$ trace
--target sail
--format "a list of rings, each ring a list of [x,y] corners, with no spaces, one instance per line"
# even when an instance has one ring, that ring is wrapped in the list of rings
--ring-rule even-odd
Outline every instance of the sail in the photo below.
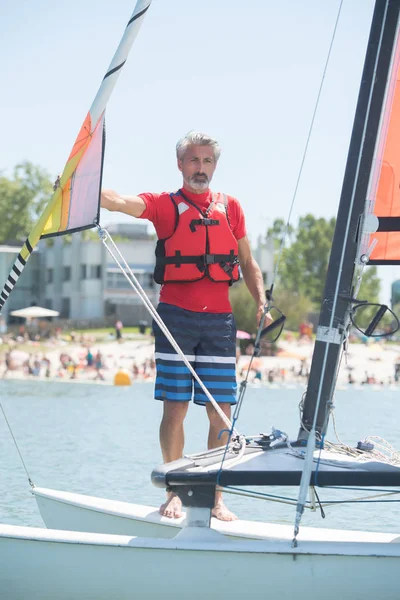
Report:
[[[78,231],[92,227],[98,223],[103,160],[105,140],[105,125],[103,113],[93,131],[91,125],[91,117],[89,112],[84,122],[68,159],[65,170],[68,172],[73,169],[72,175],[68,178],[64,186],[60,187],[60,192],[42,232],[41,238],[50,237]]]
[[[59,183],[40,218],[29,235],[14,264],[0,295],[0,312],[3,307],[27,262],[34,248],[40,239],[74,232],[94,227],[99,221],[101,184],[105,139],[104,115],[107,103],[138,32],[146,12],[151,4],[151,0],[138,0],[132,15],[127,25],[118,47],[84,121],[60,178]]]
[[[400,264],[400,37],[398,29],[393,54],[390,78],[388,83],[384,108],[382,114],[379,134],[377,141],[368,197],[371,203],[372,211],[379,223],[376,232],[372,233],[369,240],[369,247],[372,248],[368,264],[375,265],[391,265]]]

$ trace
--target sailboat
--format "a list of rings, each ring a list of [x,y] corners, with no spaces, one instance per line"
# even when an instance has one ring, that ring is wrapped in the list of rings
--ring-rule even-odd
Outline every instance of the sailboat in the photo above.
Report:
[[[400,0],[376,0],[322,304],[309,381],[302,408],[298,437],[292,441],[278,431],[253,437],[232,435],[229,446],[189,456],[153,469],[153,484],[177,493],[186,509],[185,519],[175,524],[155,515],[151,508],[32,487],[45,522],[51,529],[0,525],[0,590],[4,598],[111,599],[172,597],[176,599],[218,597],[242,598],[244,593],[251,596],[265,591],[282,599],[308,598],[313,589],[329,600],[374,597],[389,600],[399,598],[400,535],[305,528],[300,526],[308,491],[323,486],[400,488],[400,467],[389,460],[382,460],[367,443],[355,449],[326,444],[325,439],[340,360],[351,324],[366,303],[356,297],[364,264],[398,263],[400,205],[398,141],[400,132]],[[299,495],[293,527],[240,523],[210,524],[216,487],[277,486],[299,486]],[[381,325],[388,307],[378,305],[364,331],[373,335]]]

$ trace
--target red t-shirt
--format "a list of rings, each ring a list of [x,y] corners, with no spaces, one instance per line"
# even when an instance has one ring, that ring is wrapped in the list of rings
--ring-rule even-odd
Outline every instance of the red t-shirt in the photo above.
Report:
[[[193,311],[198,312],[225,313],[232,311],[229,299],[229,284],[225,282],[214,282],[207,277],[198,281],[186,283],[167,283],[161,286],[160,301]],[[150,193],[143,193],[138,195],[146,202],[146,207],[140,218],[147,219],[153,223],[159,239],[164,239],[172,235],[174,231],[176,215],[174,206],[168,193],[164,192],[160,194]],[[230,225],[234,236],[239,240],[246,235],[245,219],[243,211],[237,199],[228,195],[228,213]],[[212,199],[212,192],[208,190],[201,194],[194,194],[184,188],[184,195],[192,201],[202,210],[207,209]]]

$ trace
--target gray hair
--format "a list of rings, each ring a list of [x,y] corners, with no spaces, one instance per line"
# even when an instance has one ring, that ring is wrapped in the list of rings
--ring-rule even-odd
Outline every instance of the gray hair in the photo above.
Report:
[[[221,152],[220,146],[217,141],[213,138],[203,133],[194,131],[189,131],[186,135],[177,142],[176,147],[176,152],[177,158],[181,160],[183,158],[186,151],[189,146],[194,145],[208,146],[212,147],[214,155],[215,162],[217,162],[220,156]]]

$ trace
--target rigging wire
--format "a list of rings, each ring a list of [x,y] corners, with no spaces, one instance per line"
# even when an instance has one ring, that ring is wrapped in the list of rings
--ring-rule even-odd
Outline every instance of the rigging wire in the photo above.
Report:
[[[301,179],[310,141],[314,126],[314,124],[326,75],[335,38],[339,19],[341,12],[343,0],[341,0],[339,7],[331,40],[318,92],[309,128],[297,178],[288,215],[286,226],[281,241],[275,268],[272,281],[271,288],[273,288],[276,279],[278,275],[280,262],[290,225],[291,217]]]
[[[29,483],[33,489],[35,487],[33,482],[31,478],[19,447],[16,439],[13,432],[10,424],[8,420],[2,404],[0,401],[0,408],[4,417],[6,423],[10,433],[13,440],[18,453],[22,464],[28,479]]]
[[[297,499],[288,497],[251,490],[247,490],[242,488],[237,488],[233,486],[220,487],[220,490],[225,494],[241,496],[256,499],[273,502],[291,505],[297,505]],[[343,504],[370,503],[399,503],[400,499],[394,500],[385,499],[379,500],[379,498],[383,498],[387,496],[395,496],[400,494],[400,491],[390,490],[380,490],[384,493],[377,493],[360,498],[354,498],[339,500],[330,500],[320,501],[319,505],[324,508]],[[343,488],[335,486],[324,486],[324,489],[341,489],[361,491],[365,491],[365,488]],[[310,510],[315,511],[314,505],[308,499],[304,507]],[[372,491],[381,491],[375,489]]]

